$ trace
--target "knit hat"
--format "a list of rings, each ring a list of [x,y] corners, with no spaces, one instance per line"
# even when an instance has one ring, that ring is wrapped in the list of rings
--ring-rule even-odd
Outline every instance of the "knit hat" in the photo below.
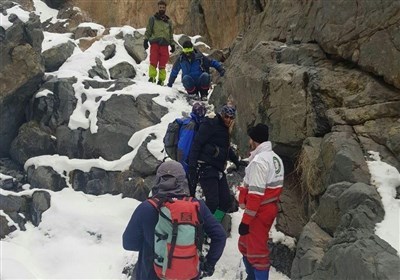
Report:
[[[197,102],[193,104],[192,109],[192,113],[193,113],[197,116],[201,118],[205,116],[206,112],[207,111],[205,106],[204,104],[200,102]]]
[[[192,42],[189,40],[187,41],[186,41],[182,44],[182,48],[192,48],[193,46]]]
[[[225,105],[221,108],[220,113],[223,117],[224,115],[235,118],[236,114],[236,108],[233,106],[229,105]]]
[[[250,138],[254,141],[258,143],[262,143],[263,142],[268,141],[269,137],[269,129],[267,125],[259,123],[260,124],[258,124],[250,129],[249,128],[248,134]]]
[[[152,190],[153,195],[158,196],[167,196],[171,197],[178,196],[186,196],[189,192],[188,183],[186,178],[186,174],[181,163],[172,160],[170,161],[165,161],[158,167],[156,175],[156,183]]]

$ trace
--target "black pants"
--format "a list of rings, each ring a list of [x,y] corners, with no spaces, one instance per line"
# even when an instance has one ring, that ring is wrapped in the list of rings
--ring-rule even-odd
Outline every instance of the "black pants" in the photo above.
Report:
[[[199,170],[199,181],[204,195],[206,199],[206,204],[213,214],[218,208],[222,211],[226,212],[230,209],[231,205],[231,197],[230,192],[225,173],[219,171],[215,168],[209,165],[202,165]]]

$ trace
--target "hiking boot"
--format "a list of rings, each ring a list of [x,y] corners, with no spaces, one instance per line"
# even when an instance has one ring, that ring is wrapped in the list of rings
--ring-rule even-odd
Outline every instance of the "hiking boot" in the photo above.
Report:
[[[206,101],[208,100],[207,95],[208,97],[208,89],[204,90],[206,89],[202,89],[198,92],[200,92],[201,98],[202,101]]]
[[[193,100],[200,100],[199,95],[197,92],[193,94],[188,94],[188,97]]]
[[[207,95],[203,95],[205,96],[201,96],[201,101],[208,101]]]
[[[157,85],[164,86],[164,81],[159,80],[157,83]]]
[[[156,78],[152,77],[150,77],[148,81],[148,82],[155,83],[156,82]]]

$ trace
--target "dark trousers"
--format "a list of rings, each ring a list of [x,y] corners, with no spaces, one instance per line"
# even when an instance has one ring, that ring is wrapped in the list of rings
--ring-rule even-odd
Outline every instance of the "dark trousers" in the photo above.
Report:
[[[215,168],[209,165],[202,165],[199,170],[199,181],[204,195],[206,199],[206,203],[212,214],[218,209],[224,212],[226,212],[230,209],[231,205],[231,197],[230,192],[225,173],[219,171]]]
[[[211,77],[209,73],[204,72],[195,80],[189,75],[185,75],[182,79],[182,81],[183,85],[188,93],[189,94],[197,94],[198,91],[200,91],[201,95],[207,95],[210,85]]]

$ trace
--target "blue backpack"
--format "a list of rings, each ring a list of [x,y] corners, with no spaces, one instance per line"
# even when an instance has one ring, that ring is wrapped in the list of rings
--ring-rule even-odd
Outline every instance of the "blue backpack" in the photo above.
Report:
[[[184,145],[185,151],[180,151],[180,155],[178,149],[178,144],[180,140],[181,135],[180,134],[182,126],[186,130],[195,130],[196,123],[189,118],[178,118],[169,124],[164,137],[163,140],[164,145],[164,149],[168,157],[174,160],[181,162],[184,156],[182,153],[188,153],[192,144],[193,138],[192,136],[190,139],[185,139],[186,143]],[[183,133],[183,135],[187,136],[187,133]]]

